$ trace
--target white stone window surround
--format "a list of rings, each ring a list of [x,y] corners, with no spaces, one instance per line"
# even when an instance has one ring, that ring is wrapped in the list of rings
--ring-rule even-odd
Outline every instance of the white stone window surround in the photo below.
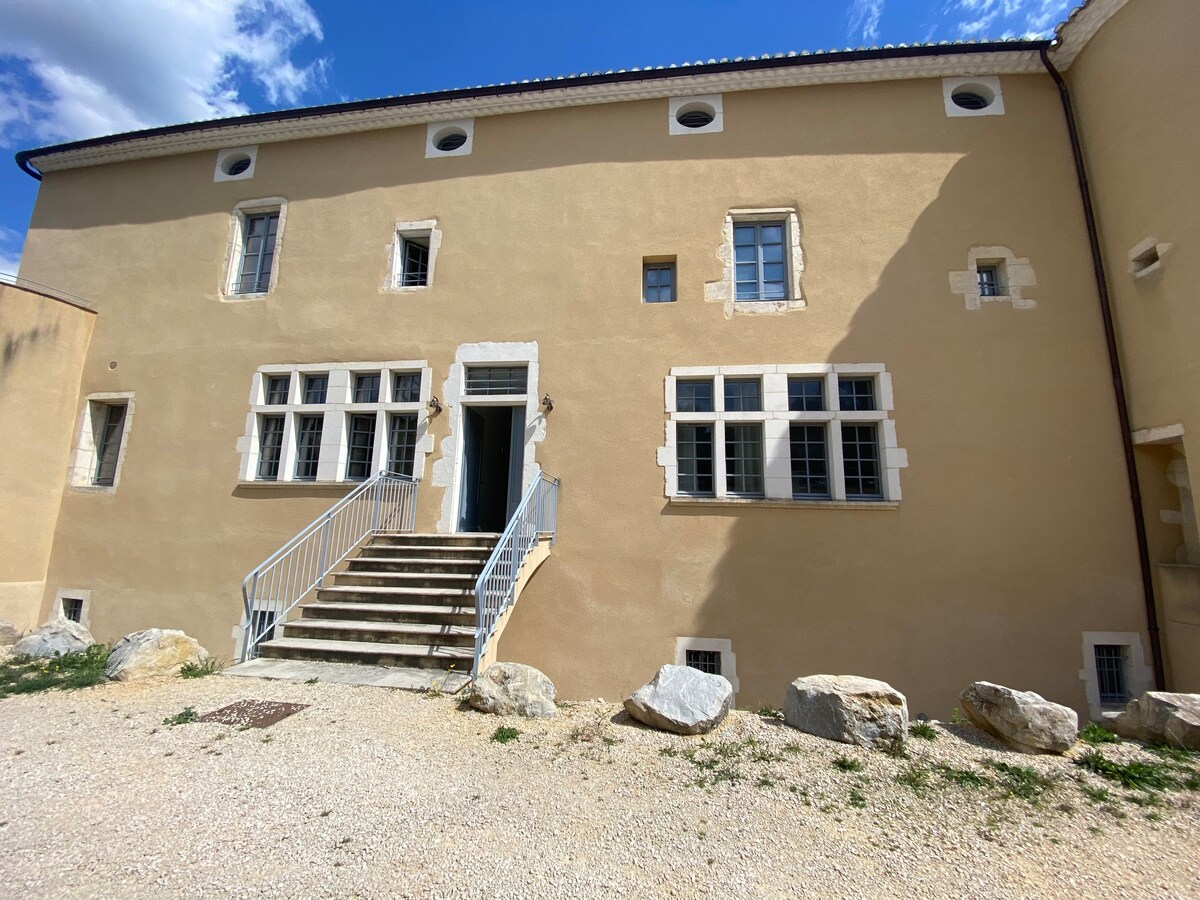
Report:
[[[425,150],[425,158],[455,157],[469,155],[473,149],[473,142],[474,118],[428,123]],[[464,145],[452,150],[439,150],[436,145],[440,140],[454,133],[464,134],[466,139]]]
[[[1168,243],[1159,243],[1155,237],[1151,236],[1136,244],[1128,253],[1129,271],[1134,277],[1140,279],[1160,272],[1163,267],[1163,258],[1172,249],[1173,245]],[[1145,262],[1148,256],[1155,257],[1152,262]]]
[[[258,149],[257,145],[238,147],[224,148],[217,151],[217,158],[214,173],[214,182],[240,181],[251,179],[254,174]],[[241,160],[248,160],[249,164],[245,170],[236,174],[228,174],[230,166]]]
[[[668,131],[669,135],[690,135],[719,133],[723,131],[723,96],[719,94],[707,94],[676,97],[668,98]],[[679,116],[694,110],[702,110],[713,115],[713,120],[706,125],[694,128],[683,125],[678,120]]]
[[[58,615],[66,619],[66,600],[82,600],[81,613],[79,623],[85,628],[89,627],[91,606],[91,591],[86,589],[58,588],[56,592],[53,610]]]
[[[389,266],[384,290],[388,292],[403,293],[423,292],[429,290],[434,284],[436,260],[442,241],[442,232],[437,226],[437,218],[421,220],[396,221],[390,251]],[[402,285],[403,264],[402,243],[404,239],[410,237],[427,238],[429,247],[427,277],[424,285]]]
[[[119,485],[132,427],[135,410],[134,392],[129,391],[119,392],[97,392],[86,395],[77,427],[75,447],[72,453],[68,473],[69,488],[76,492],[110,494],[115,492]],[[100,410],[116,404],[124,404],[126,410],[116,467],[112,485],[98,485],[93,483],[98,462],[95,441],[95,417]]]
[[[740,688],[740,683],[736,673],[736,655],[732,650],[731,640],[694,637],[677,637],[675,648],[675,665],[686,666],[686,651],[691,650],[720,652],[721,656],[721,674],[731,685],[736,696]]]
[[[416,414],[417,418],[417,437],[414,454],[413,475],[418,478],[423,476],[425,457],[434,450],[433,438],[429,431],[428,403],[430,398],[432,371],[425,360],[396,360],[398,361],[264,365],[253,374],[245,433],[238,440],[239,484],[260,486],[342,484],[353,485],[360,483],[346,477],[349,419],[352,414],[373,414],[377,416],[372,466],[372,472],[382,471],[388,463],[389,415],[396,413]],[[323,415],[323,425],[316,481],[295,479],[298,419],[306,415]],[[257,479],[262,417],[284,415],[284,426],[278,476],[274,481]],[[421,372],[420,399],[416,402],[391,402],[394,374]],[[353,403],[354,375],[381,373],[379,403]],[[326,375],[328,379],[325,404],[302,404],[304,379],[308,375]],[[267,378],[280,375],[289,376],[288,404],[265,404]]]
[[[974,75],[974,76],[942,78],[942,84],[944,105],[947,117],[955,118],[961,117],[997,116],[1005,114],[1004,102],[999,77],[994,75]],[[960,90],[971,91],[991,101],[986,107],[976,110],[967,109],[959,106],[952,99],[953,95]]]
[[[1140,633],[1132,632],[1082,632],[1082,647],[1083,665],[1078,674],[1084,684],[1090,718],[1097,721],[1123,711],[1124,705],[1118,707],[1101,704],[1095,657],[1095,645],[1116,645],[1125,647],[1125,667],[1126,689],[1131,700],[1152,689],[1153,675],[1151,667],[1146,664]]]
[[[454,362],[443,385],[444,414],[449,416],[450,428],[441,445],[442,456],[433,463],[431,474],[432,486],[444,488],[441,513],[436,527],[438,533],[455,533],[458,527],[461,496],[463,406],[525,406],[524,453],[522,471],[522,493],[527,489],[539,472],[536,456],[536,447],[546,436],[546,415],[540,404],[538,350],[537,341],[526,342],[490,342],[463,344],[457,348]],[[527,366],[527,385],[524,394],[504,395],[466,395],[465,390],[465,370],[472,365],[483,366]]]
[[[1023,296],[1024,289],[1036,286],[1036,277],[1029,259],[1016,257],[1011,249],[1003,246],[971,246],[968,252],[966,269],[949,272],[950,292],[963,295],[966,310],[979,310],[984,302],[1010,303],[1013,309],[1030,310],[1037,308],[1036,300]],[[979,265],[995,265],[997,269],[1003,292],[997,295],[981,295],[979,285]]]
[[[898,447],[895,423],[890,414],[894,408],[891,377],[882,364],[797,364],[779,365],[696,367],[672,367],[665,381],[665,401],[667,416],[665,445],[658,449],[658,464],[664,468],[665,496],[674,504],[784,505],[797,507],[894,508],[901,498],[899,470],[908,466],[907,451]],[[764,498],[728,497],[725,466],[725,422],[762,422],[764,434]],[[846,500],[840,430],[843,422],[877,423],[883,500]],[[792,422],[825,423],[827,428],[827,453],[831,498],[810,500],[792,497],[790,426]],[[676,452],[676,424],[682,422],[713,423],[714,495],[708,498],[679,494]],[[724,378],[761,377],[763,410],[754,412],[724,412]],[[820,411],[793,412],[788,409],[788,376],[823,376],[826,407],[836,407]],[[838,409],[838,376],[874,377],[876,389],[877,410],[845,411]],[[710,378],[714,381],[714,412],[679,412],[676,408],[676,380]]]
[[[724,267],[722,281],[705,283],[705,301],[723,303],[726,320],[738,314],[777,314],[805,308],[806,304],[802,289],[802,277],[804,270],[804,259],[801,244],[801,225],[796,207],[780,207],[776,208],[731,209],[726,215],[723,227],[723,239],[717,254]],[[785,222],[786,240],[789,250],[787,254],[789,297],[784,300],[752,301],[736,299],[734,252],[734,224],[781,221]]]
[[[282,197],[267,197],[242,201],[235,205],[232,213],[226,257],[226,265],[221,290],[222,302],[240,302],[264,299],[274,291],[277,283],[287,215],[287,200]],[[279,214],[270,275],[267,292],[237,293],[235,289],[240,270],[244,245],[244,230],[247,217],[254,215],[275,212]]]

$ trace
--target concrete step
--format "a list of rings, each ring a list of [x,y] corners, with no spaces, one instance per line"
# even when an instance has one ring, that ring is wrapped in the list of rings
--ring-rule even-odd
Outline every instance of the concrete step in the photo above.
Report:
[[[475,561],[481,564],[486,561],[493,551],[492,547],[472,546],[444,546],[401,544],[385,544],[369,543],[361,551],[363,555],[372,558],[403,558],[420,557],[429,559]]]
[[[474,533],[456,534],[381,533],[372,536],[368,545],[391,546],[452,547],[493,548],[499,540],[499,534],[478,534]]]
[[[283,638],[304,638],[345,642],[382,642],[420,645],[437,644],[460,647],[465,646],[474,647],[475,629],[469,626],[428,623],[413,623],[349,620],[315,619],[302,618],[288,622],[283,627]]]
[[[461,589],[418,587],[338,586],[332,586],[316,590],[317,600],[366,603],[376,603],[461,606],[474,604],[474,589]]]
[[[300,605],[299,609],[305,618],[362,621],[405,622],[424,622],[436,624],[463,625],[474,627],[477,612],[473,606],[429,605],[317,601]]]
[[[224,676],[283,680],[297,682],[336,683],[421,691],[434,691],[451,694],[467,686],[470,680],[469,665],[458,667],[453,671],[435,668],[376,667],[351,663],[339,663],[316,661],[258,658],[223,669],[220,674]]]
[[[471,668],[474,654],[473,647],[462,647],[433,644],[406,644],[402,643],[341,641],[298,638],[278,638],[259,645],[260,656],[267,658],[301,660],[320,660],[332,662],[350,662],[375,666],[448,669],[452,666],[458,671],[467,671]]]
[[[373,572],[351,571],[352,572],[334,573],[333,578],[336,586],[402,587],[419,588],[440,588],[473,589],[477,574],[464,573],[390,572]]]
[[[450,559],[415,556],[399,557],[360,556],[349,560],[347,572],[409,572],[459,574],[469,574],[473,577],[478,574],[486,561],[486,557],[482,556],[478,559]]]

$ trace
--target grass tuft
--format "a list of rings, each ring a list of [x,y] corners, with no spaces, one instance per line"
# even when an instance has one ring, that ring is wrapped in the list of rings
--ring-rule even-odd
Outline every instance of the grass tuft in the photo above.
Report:
[[[1166,789],[1178,786],[1179,782],[1167,765],[1135,761],[1127,763],[1120,763],[1110,760],[1097,750],[1089,750],[1076,759],[1075,763],[1084,769],[1131,790],[1154,791]]]
[[[895,776],[895,782],[908,787],[917,793],[921,793],[929,784],[930,770],[922,765],[910,764]]]
[[[521,733],[519,729],[509,726],[500,726],[496,728],[491,737],[491,741],[502,744],[506,744],[517,739]]]
[[[1029,767],[1010,764],[990,758],[983,763],[995,771],[998,777],[998,784],[1006,796],[1019,798],[1031,803],[1036,804],[1054,788],[1054,780]]]
[[[161,724],[173,727],[195,722],[199,717],[194,707],[189,706],[173,716],[167,716]]]
[[[1119,743],[1120,739],[1118,736],[1094,722],[1090,722],[1080,731],[1078,736],[1079,740],[1092,745],[1098,745],[1112,743]]]
[[[898,736],[884,743],[879,747],[884,753],[890,757],[897,759],[908,759],[909,755],[902,737]]]
[[[932,725],[925,721],[918,721],[910,724],[909,733],[911,736],[934,742],[938,737],[936,729]]]
[[[0,698],[14,695],[34,693],[47,690],[71,690],[103,683],[106,679],[104,672],[110,648],[103,644],[96,644],[82,651],[70,653],[47,659],[38,659],[26,657],[12,657],[0,662]]]
[[[198,663],[187,662],[181,668],[179,674],[181,678],[190,679],[206,677],[218,673],[225,667],[224,661],[216,657],[211,656]]]
[[[976,789],[992,786],[994,782],[985,775],[972,770],[958,768],[945,764],[937,764],[934,769],[945,781],[961,786]]]
[[[784,720],[784,714],[782,710],[768,706],[762,706],[755,713],[764,718],[772,720]]]
[[[844,755],[839,755],[833,761],[833,766],[844,772],[861,772],[864,767],[861,761]]]

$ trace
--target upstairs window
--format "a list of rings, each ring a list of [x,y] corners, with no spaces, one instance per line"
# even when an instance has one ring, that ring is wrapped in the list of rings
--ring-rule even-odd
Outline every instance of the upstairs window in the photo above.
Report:
[[[326,402],[328,379],[328,375],[324,374],[304,375],[304,404],[309,405],[322,404]]]
[[[404,403],[415,403],[420,401],[421,381],[421,372],[405,372],[394,375],[393,394],[393,402]]]
[[[802,411],[824,411],[824,378],[817,378],[788,377],[788,409],[793,412]]]
[[[98,486],[114,486],[125,423],[127,406],[123,404],[96,403],[93,415],[95,430],[96,464],[91,483]]]
[[[391,284],[394,290],[408,292],[420,290],[432,286],[437,253],[441,241],[441,232],[437,227],[437,221],[432,219],[397,223],[392,258]]]
[[[844,411],[868,411],[876,409],[875,394],[875,380],[871,378],[849,378],[843,377],[838,379],[839,403],[840,409]]]
[[[726,378],[724,382],[725,412],[749,412],[762,410],[761,383],[760,379]]]
[[[999,297],[1005,295],[1002,280],[1000,263],[978,263],[977,268],[977,273],[979,293],[981,297]]]
[[[283,376],[272,376],[266,379],[266,403],[269,405],[284,405],[288,404],[290,376]]]
[[[714,411],[713,398],[713,379],[701,380],[689,380],[679,379],[676,383],[676,407],[679,412],[710,412]]]
[[[401,286],[418,287],[427,286],[429,282],[429,241],[427,236],[410,236],[401,238],[401,264],[399,282]]]
[[[788,300],[788,278],[786,256],[786,223],[782,221],[758,222],[734,222],[735,297],[737,301]]]
[[[354,380],[353,403],[379,403],[380,381],[380,376],[378,372],[356,375]]]
[[[259,459],[257,478],[264,481],[274,481],[278,479],[282,450],[285,416],[260,416],[260,438]]]
[[[373,470],[372,466],[374,455],[376,416],[372,415],[353,415],[349,417],[349,426],[348,459],[346,475],[347,480],[364,480],[370,476]]]
[[[243,220],[240,262],[234,285],[234,294],[253,294],[269,292],[280,218],[279,211],[246,215]]]
[[[297,419],[297,439],[295,480],[304,481],[312,481],[317,479],[320,460],[320,449],[323,432],[324,415],[299,415]]]
[[[643,267],[643,303],[661,303],[672,302],[676,301],[675,276],[675,262],[644,262]]]

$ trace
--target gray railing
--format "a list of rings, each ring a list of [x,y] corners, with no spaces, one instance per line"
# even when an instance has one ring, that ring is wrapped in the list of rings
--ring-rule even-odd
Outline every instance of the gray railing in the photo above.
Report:
[[[556,539],[558,480],[540,472],[527,490],[476,581],[475,591],[476,609],[476,636],[472,674],[476,676],[499,617],[514,604],[518,576],[527,555],[543,537],[548,537],[553,545]]]
[[[254,658],[259,644],[271,635],[292,609],[311,592],[322,585],[327,575],[369,534],[380,531],[413,531],[419,481],[413,477],[382,472],[372,476],[302,530],[246,576],[242,587],[245,615],[241,662]]]

